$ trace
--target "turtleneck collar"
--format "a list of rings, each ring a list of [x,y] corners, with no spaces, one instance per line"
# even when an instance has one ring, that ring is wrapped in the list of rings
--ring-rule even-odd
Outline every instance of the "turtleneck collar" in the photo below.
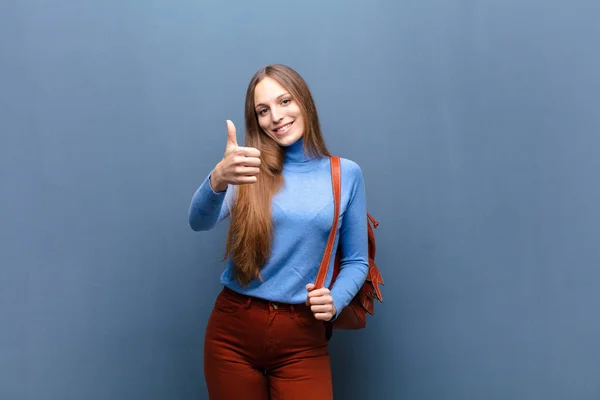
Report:
[[[316,158],[315,156],[311,155],[307,155],[304,150],[303,138],[301,138],[296,142],[289,146],[284,147],[285,159],[284,164],[292,164],[305,163]]]

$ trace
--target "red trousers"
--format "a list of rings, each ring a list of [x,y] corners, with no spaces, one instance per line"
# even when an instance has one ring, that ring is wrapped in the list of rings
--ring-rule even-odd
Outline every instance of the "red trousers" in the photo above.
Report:
[[[293,305],[271,302],[243,295],[225,288],[217,298],[207,326],[204,347],[204,371],[210,400],[307,400],[333,400],[330,362],[325,327],[322,321],[316,320],[307,305]]]

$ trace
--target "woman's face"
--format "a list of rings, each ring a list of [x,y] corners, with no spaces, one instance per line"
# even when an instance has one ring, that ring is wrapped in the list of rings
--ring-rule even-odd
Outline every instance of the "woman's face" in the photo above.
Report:
[[[259,124],[266,134],[282,146],[288,146],[293,144],[301,138],[304,132],[304,119],[299,105],[287,90],[276,81],[269,77],[265,77],[255,86],[254,98],[255,110]]]

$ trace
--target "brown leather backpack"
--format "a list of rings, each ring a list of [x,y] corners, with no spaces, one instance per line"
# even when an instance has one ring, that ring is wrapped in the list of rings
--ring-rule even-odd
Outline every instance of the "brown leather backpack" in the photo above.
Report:
[[[376,244],[373,230],[380,224],[367,212],[368,238],[368,250],[369,268],[366,279],[358,293],[340,313],[332,324],[328,324],[328,336],[331,336],[331,328],[342,329],[361,329],[366,327],[366,313],[374,315],[374,298],[382,302],[379,285],[384,283],[381,273],[375,263]],[[334,219],[324,254],[315,282],[315,288],[323,288],[332,254],[339,218],[341,190],[341,182],[340,159],[336,156],[330,156],[334,199]],[[333,276],[331,284],[332,286],[340,271],[341,250],[338,245],[335,257]]]

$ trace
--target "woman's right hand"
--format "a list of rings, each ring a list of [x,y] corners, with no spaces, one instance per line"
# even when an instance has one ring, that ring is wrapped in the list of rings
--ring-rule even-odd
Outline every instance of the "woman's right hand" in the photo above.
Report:
[[[237,145],[236,128],[232,121],[226,120],[228,135],[226,147],[223,159],[217,164],[212,173],[210,179],[210,184],[215,192],[222,192],[226,190],[228,185],[251,184],[257,181],[260,170],[260,152],[258,149],[249,147],[241,147]]]

